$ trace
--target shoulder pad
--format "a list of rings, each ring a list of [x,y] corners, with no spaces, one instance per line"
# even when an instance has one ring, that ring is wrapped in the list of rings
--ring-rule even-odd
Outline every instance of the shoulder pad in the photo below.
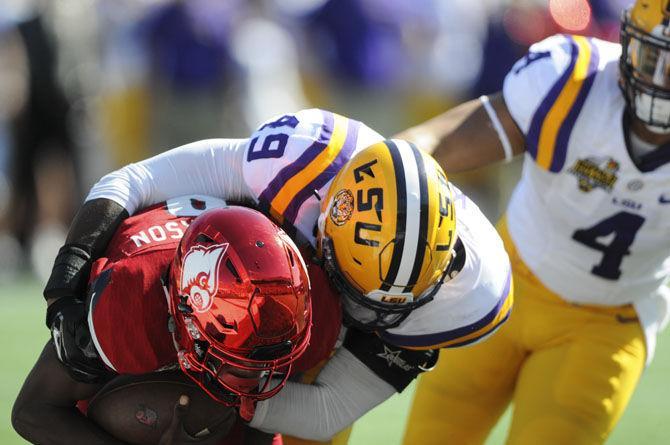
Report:
[[[210,209],[222,207],[227,204],[221,199],[200,195],[189,195],[173,198],[141,210],[123,221],[116,231],[106,250],[105,256],[111,261],[155,250],[175,249],[192,220],[200,214]]]
[[[527,54],[517,62],[507,75],[504,82],[503,91],[505,102],[512,116],[525,135],[527,152],[543,169],[553,172],[560,171],[565,161],[568,140],[598,71],[599,63],[599,50],[593,39],[581,36],[563,35],[555,35],[531,46]]]
[[[245,181],[252,191],[260,208],[292,235],[299,233],[313,244],[313,231],[320,209],[320,200],[331,181],[344,164],[359,150],[383,139],[380,135],[360,122],[328,111],[317,109],[309,109],[278,117],[263,124],[251,135],[245,156],[243,171]]]

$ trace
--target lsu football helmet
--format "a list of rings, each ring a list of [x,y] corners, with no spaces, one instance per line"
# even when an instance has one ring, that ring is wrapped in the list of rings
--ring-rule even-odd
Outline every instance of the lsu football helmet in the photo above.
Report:
[[[442,169],[433,158],[408,142],[400,140],[387,140],[366,148],[354,156],[336,175],[323,202],[318,223],[317,250],[332,281],[342,296],[345,318],[349,323],[366,330],[388,329],[397,326],[415,309],[430,301],[442,283],[453,255],[453,247],[456,240],[456,218],[453,201],[453,192]]]
[[[621,35],[622,53],[620,61],[620,84],[628,106],[634,116],[643,122],[653,131],[659,133],[670,133],[670,0],[636,0],[634,4],[622,13]]]
[[[239,405],[241,397],[261,401],[275,394],[284,386],[293,362],[305,351],[310,338],[311,320],[310,284],[306,267],[297,248],[286,234],[261,213],[248,208],[231,206],[207,211],[193,220],[182,238],[171,266],[167,283],[173,336],[178,353],[179,365],[183,372],[216,400],[228,405]]]

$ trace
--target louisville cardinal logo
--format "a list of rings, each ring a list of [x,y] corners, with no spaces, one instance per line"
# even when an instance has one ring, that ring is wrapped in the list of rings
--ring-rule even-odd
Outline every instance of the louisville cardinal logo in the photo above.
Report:
[[[228,247],[228,242],[207,247],[199,246],[194,246],[188,251],[184,257],[182,265],[181,284],[181,294],[188,296],[189,303],[196,312],[206,312],[211,306],[218,289],[219,268],[221,264],[225,253]]]

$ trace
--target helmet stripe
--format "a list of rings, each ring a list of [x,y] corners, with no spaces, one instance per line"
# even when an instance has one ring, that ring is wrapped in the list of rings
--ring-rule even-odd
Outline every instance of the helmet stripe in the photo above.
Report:
[[[395,282],[401,262],[405,238],[399,234],[404,234],[406,225],[406,194],[405,175],[402,163],[401,155],[397,147],[393,141],[389,140],[384,142],[391,156],[394,168],[396,186],[397,206],[396,233],[392,256],[389,268],[381,286],[380,289],[387,292]]]
[[[420,210],[419,219],[419,229],[414,262],[411,274],[408,282],[403,292],[410,292],[418,280],[422,267],[425,255],[426,247],[423,245],[427,238],[429,210],[429,200],[428,183],[424,159],[422,155],[414,144],[409,143],[416,163],[418,173],[419,185]]]
[[[404,170],[406,191],[405,232],[399,236],[404,236],[404,240],[400,265],[394,284],[397,286],[405,287],[409,285],[412,272],[417,254],[417,247],[420,243],[419,234],[421,207],[421,201],[420,197],[421,193],[419,185],[420,179],[416,161],[411,148],[406,141],[398,140],[394,140],[396,146],[399,150],[402,160],[401,168]]]
[[[385,142],[392,155],[398,188],[398,216],[396,226],[396,240],[393,253],[390,269],[385,280],[387,286],[392,285],[406,287],[412,286],[411,280],[415,267],[418,248],[421,244],[420,234],[422,207],[421,200],[420,171],[414,153],[407,142],[399,140]],[[398,184],[398,171],[402,172],[403,184]],[[424,172],[423,177],[424,184],[427,188],[425,181],[425,169],[421,163]],[[400,187],[404,186],[404,190]]]

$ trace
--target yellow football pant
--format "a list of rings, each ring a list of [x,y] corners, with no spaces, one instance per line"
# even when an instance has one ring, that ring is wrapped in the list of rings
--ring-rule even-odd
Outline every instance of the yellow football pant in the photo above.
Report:
[[[644,366],[646,351],[642,329],[632,306],[606,307],[569,304],[543,286],[520,259],[512,243],[504,219],[498,226],[512,263],[515,292],[515,306],[507,323],[489,339],[469,347],[442,350],[437,367],[420,378],[408,422],[404,443],[414,445],[444,444],[465,445],[483,443],[511,400],[514,408],[507,444],[540,445],[563,445],[600,444],[604,442],[621,416],[637,384]]]

